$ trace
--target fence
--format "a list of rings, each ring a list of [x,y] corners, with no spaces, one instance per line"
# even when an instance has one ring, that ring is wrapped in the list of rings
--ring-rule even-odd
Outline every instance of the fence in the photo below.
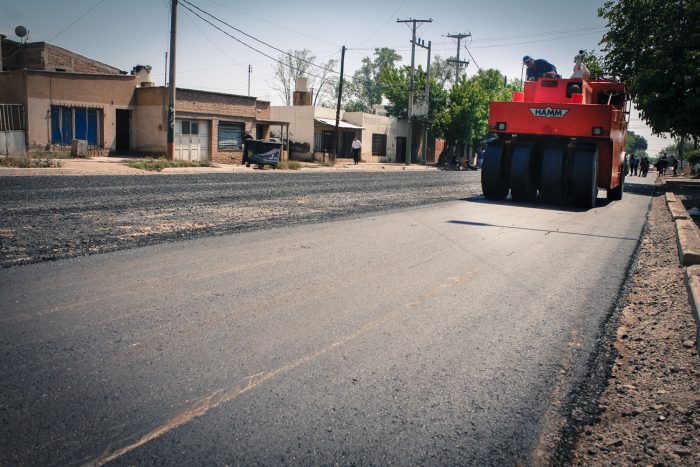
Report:
[[[24,106],[20,104],[0,104],[0,154],[7,155],[23,154],[26,152],[25,139],[25,129]]]

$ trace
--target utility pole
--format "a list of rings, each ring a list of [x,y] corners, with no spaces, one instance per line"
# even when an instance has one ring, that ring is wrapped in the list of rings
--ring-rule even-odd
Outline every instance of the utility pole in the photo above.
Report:
[[[337,106],[336,110],[335,133],[335,139],[334,150],[332,154],[332,161],[335,162],[338,151],[339,143],[339,128],[340,110],[341,104],[343,83],[344,69],[344,60],[346,48],[343,44],[341,51],[341,57],[340,76],[338,94]]]
[[[175,121],[176,80],[175,72],[176,64],[176,46],[177,24],[177,12],[178,0],[171,0],[171,23],[170,46],[170,69],[169,76],[168,99],[169,106],[168,109],[168,121],[166,153],[166,157],[169,161],[174,159],[174,143]]]
[[[252,65],[249,64],[248,71],[248,97],[250,97],[250,82],[252,70]]]
[[[426,72],[425,95],[425,100],[428,107],[427,108],[428,114],[430,109],[429,99],[430,91],[430,85],[431,53],[431,40],[428,43],[428,48],[427,68]],[[427,166],[428,142],[428,126],[426,123],[424,133],[423,157],[423,161]]]
[[[427,47],[422,39],[418,39],[415,44],[420,47],[428,50],[428,56],[426,73],[425,88],[425,96],[424,96],[426,108],[426,112],[429,111],[429,91],[430,69],[431,44],[430,40]],[[423,162],[425,164],[427,160],[427,126],[423,120],[423,143],[422,147]]]
[[[417,23],[432,22],[432,19],[422,20],[411,19],[407,20],[401,20],[397,19],[397,23],[412,23],[412,37],[411,44],[412,42],[411,64],[409,90],[408,109],[408,121],[407,146],[406,165],[410,165],[412,156],[412,128],[413,108],[414,86],[415,49],[416,41],[416,35]]]
[[[457,57],[455,61],[450,59],[446,62],[456,63],[456,68],[455,83],[458,82],[461,65],[467,66],[469,63],[469,61],[460,61],[461,40],[468,37],[471,37],[471,34],[448,34],[447,37],[450,38],[455,38],[458,40],[457,45]]]
[[[165,73],[164,71],[165,76],[164,83],[164,87],[167,87],[168,85],[168,53],[166,50],[165,55],[165,69],[164,67]]]

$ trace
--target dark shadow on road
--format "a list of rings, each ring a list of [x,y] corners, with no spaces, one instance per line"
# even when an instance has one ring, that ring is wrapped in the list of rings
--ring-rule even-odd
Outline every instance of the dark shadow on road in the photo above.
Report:
[[[549,204],[542,202],[539,196],[532,202],[516,202],[511,199],[509,194],[507,199],[502,201],[490,200],[485,199],[482,195],[464,198],[464,201],[470,202],[531,208],[545,210],[553,210],[569,212],[584,212],[588,209],[576,208],[569,201],[559,205]],[[656,190],[654,185],[625,183],[624,189],[624,193],[639,195],[658,196],[664,195],[662,191]],[[605,190],[599,189],[599,195],[602,193],[603,197],[597,197],[595,209],[605,207],[614,202],[605,197]]]
[[[547,235],[551,234],[574,235],[586,237],[604,238],[637,242],[639,239],[633,238],[590,234],[557,230],[540,229],[515,226],[510,226],[486,223],[460,220],[450,220],[448,223],[460,225],[464,225],[480,227],[488,227],[510,229],[543,232]]]

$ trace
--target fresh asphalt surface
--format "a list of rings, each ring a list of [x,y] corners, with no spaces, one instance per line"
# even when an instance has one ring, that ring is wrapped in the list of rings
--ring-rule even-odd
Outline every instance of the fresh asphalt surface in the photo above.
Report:
[[[613,308],[644,227],[651,191],[649,186],[635,186],[619,201],[587,211],[488,202],[475,198],[336,221],[197,239],[0,270],[0,465],[129,464],[433,464],[510,465],[531,460],[548,419],[562,397],[579,383],[601,326]]]

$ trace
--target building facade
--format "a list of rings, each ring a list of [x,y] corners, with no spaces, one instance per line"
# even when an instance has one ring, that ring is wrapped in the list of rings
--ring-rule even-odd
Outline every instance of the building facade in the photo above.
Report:
[[[136,66],[131,74],[53,45],[44,43],[19,44],[0,36],[3,59],[0,70],[0,111],[21,115],[21,130],[27,149],[41,149],[70,146],[74,139],[86,140],[91,154],[129,154],[161,156],[167,151],[167,122],[168,88],[154,86],[150,79],[150,67]],[[270,103],[250,97],[188,89],[176,89],[175,159],[198,161],[209,160],[224,163],[241,163],[246,132],[259,139],[267,138],[275,128],[280,135],[287,130],[286,122],[272,121]]]

